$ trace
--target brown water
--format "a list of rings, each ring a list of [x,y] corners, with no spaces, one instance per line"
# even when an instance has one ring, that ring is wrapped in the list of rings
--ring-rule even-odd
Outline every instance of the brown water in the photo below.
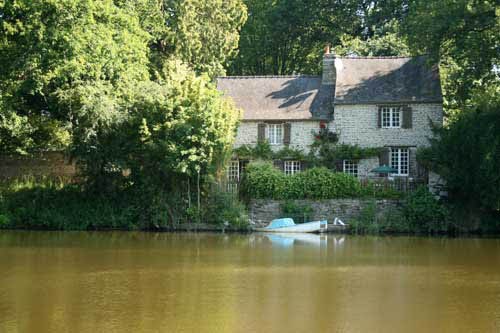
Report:
[[[260,234],[241,235],[191,234],[48,232],[21,232],[1,231],[0,236],[0,332],[291,332],[500,332],[500,239],[453,239],[398,237],[317,236],[301,239],[270,237]]]

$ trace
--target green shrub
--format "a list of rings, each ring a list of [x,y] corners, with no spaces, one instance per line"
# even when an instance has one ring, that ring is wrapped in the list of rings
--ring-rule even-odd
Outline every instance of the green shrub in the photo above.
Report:
[[[312,168],[300,173],[288,177],[290,181],[283,194],[286,199],[322,199],[343,198],[360,196],[361,190],[361,185],[355,177],[344,173],[333,172],[325,168]]]
[[[346,174],[333,172],[325,168],[312,168],[298,174],[287,176],[267,162],[260,162],[256,163],[251,163],[247,168],[242,181],[241,190],[242,196],[247,199],[253,198],[284,199],[325,199],[357,197],[362,195],[362,190],[360,182],[356,178]]]
[[[220,225],[227,223],[235,227],[240,228],[247,226],[248,222],[248,217],[245,206],[232,194],[218,191],[214,191],[208,195],[207,199],[203,206],[202,215],[203,222]]]
[[[10,220],[7,215],[1,214],[0,215],[0,228],[8,226],[10,222]]]
[[[172,215],[181,215],[175,211],[176,199],[175,195],[158,192],[151,194],[128,188],[112,193],[101,194],[85,191],[78,185],[42,180],[35,182],[31,180],[3,183],[0,189],[0,228],[41,229],[66,230],[124,229],[151,229],[163,227],[172,222]]]
[[[415,232],[424,233],[432,233],[448,231],[448,219],[449,213],[445,206],[440,203],[428,190],[426,187],[422,186],[412,193],[408,195],[404,205],[404,215],[408,222],[409,229]]]
[[[364,234],[368,233],[373,234],[379,232],[379,226],[376,220],[376,205],[374,201],[370,201],[361,209],[359,217],[350,221],[351,232],[355,234]]]
[[[261,198],[276,198],[283,190],[285,183],[287,180],[284,174],[274,167],[272,163],[268,162],[259,161],[250,163],[247,167],[242,180],[240,188],[240,193],[244,199]]]

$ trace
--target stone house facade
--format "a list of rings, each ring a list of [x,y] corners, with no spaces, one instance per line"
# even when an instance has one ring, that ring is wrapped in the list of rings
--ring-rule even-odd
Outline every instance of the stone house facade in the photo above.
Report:
[[[337,169],[361,178],[378,176],[370,171],[380,165],[388,165],[399,171],[392,177],[422,178],[425,171],[419,167],[416,160],[416,149],[429,145],[433,125],[442,126],[443,116],[441,88],[437,66],[428,66],[426,57],[337,57],[326,50],[323,60],[323,76],[266,76],[222,77],[217,80],[218,89],[234,100],[236,105],[243,110],[243,117],[235,141],[235,148],[244,145],[253,146],[266,139],[275,152],[287,146],[307,153],[320,130],[336,133],[339,144],[356,145],[362,148],[378,148],[381,154],[360,160],[340,160]],[[303,170],[302,161],[286,160],[278,164],[287,175]],[[228,170],[230,178],[238,179],[247,161],[240,161],[236,155]]]

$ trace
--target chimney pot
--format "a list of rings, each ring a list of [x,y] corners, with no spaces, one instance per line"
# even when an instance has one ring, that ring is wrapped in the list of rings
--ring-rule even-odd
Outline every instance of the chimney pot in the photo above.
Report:
[[[325,43],[324,53],[326,54],[330,54],[330,45],[328,42],[326,45]]]

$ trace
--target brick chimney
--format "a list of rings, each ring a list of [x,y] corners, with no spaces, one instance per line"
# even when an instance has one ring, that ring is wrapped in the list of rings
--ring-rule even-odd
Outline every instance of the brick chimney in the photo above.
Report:
[[[322,73],[322,84],[325,85],[335,85],[336,81],[335,55],[332,53],[330,53],[330,44],[326,44],[324,50]]]

